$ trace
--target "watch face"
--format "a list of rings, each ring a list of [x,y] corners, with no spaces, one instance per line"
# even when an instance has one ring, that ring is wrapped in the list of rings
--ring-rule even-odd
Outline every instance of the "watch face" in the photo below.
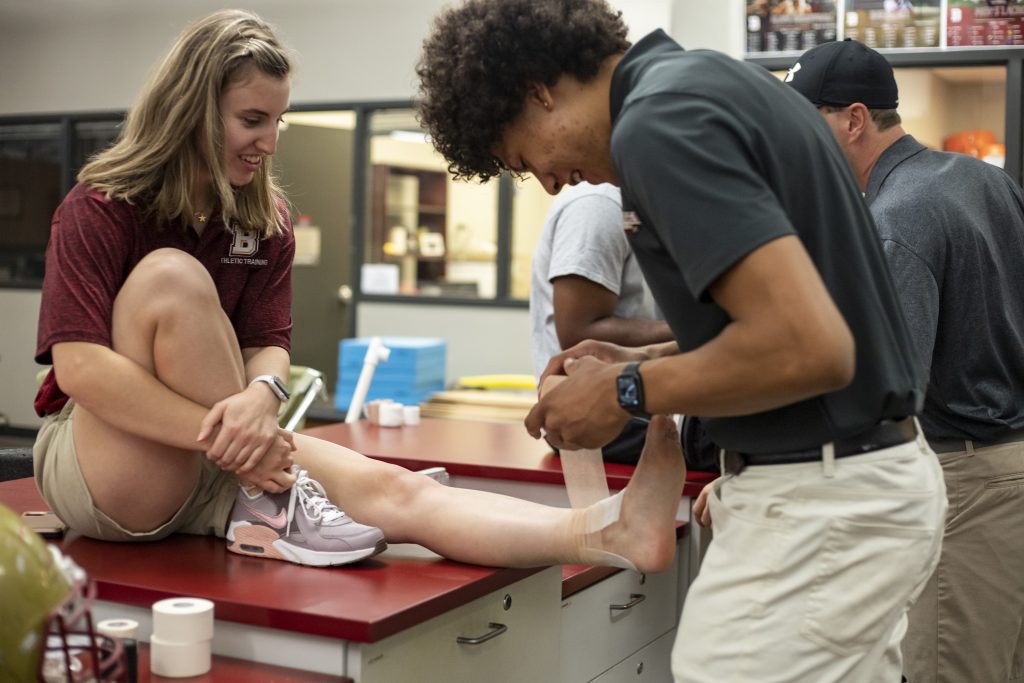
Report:
[[[639,393],[636,381],[633,377],[625,377],[619,376],[617,380],[618,399],[621,406],[627,406],[638,407],[640,403]]]
[[[274,384],[278,390],[279,396],[283,400],[287,400],[290,396],[287,388],[279,378],[275,377],[273,379]]]

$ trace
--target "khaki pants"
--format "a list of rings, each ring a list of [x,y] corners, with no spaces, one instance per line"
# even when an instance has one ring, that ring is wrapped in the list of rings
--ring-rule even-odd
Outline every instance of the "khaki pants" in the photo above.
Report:
[[[233,474],[222,471],[204,457],[197,460],[201,469],[198,483],[187,500],[169,521],[148,532],[133,532],[126,530],[95,506],[79,467],[73,436],[74,402],[70,400],[59,413],[47,417],[39,431],[33,450],[35,481],[42,496],[61,520],[71,529],[91,538],[112,541],[143,541],[156,540],[175,533],[224,536],[228,519],[238,490],[237,479]]]
[[[820,462],[754,466],[716,480],[708,500],[715,534],[686,600],[672,656],[672,670],[677,682],[695,683],[897,683],[901,675],[899,643],[905,631],[908,607],[927,581],[939,557],[946,503],[942,475],[933,452],[922,439],[866,454],[836,459],[830,476]]]
[[[906,675],[911,683],[1002,683],[1024,679],[1024,497],[1024,443],[1017,442],[968,451],[938,454],[946,482],[949,505],[941,557],[936,571],[910,613],[909,631],[903,645]]]

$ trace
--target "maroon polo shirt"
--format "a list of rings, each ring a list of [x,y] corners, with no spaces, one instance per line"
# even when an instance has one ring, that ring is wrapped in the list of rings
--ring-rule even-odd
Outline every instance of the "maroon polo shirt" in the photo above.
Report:
[[[291,267],[295,246],[289,217],[282,203],[281,210],[287,224],[285,234],[264,240],[254,230],[226,229],[219,215],[213,215],[201,236],[189,228],[147,220],[140,208],[124,202],[108,200],[99,192],[80,183],[74,187],[55,212],[47,252],[35,360],[43,364],[52,363],[51,347],[60,342],[90,342],[111,348],[112,311],[115,298],[130,272],[145,255],[159,248],[176,248],[193,256],[209,271],[219,293],[221,305],[231,322],[241,348],[277,346],[290,350],[291,314]],[[35,409],[41,416],[59,411],[68,398],[57,384],[51,370],[36,396]]]

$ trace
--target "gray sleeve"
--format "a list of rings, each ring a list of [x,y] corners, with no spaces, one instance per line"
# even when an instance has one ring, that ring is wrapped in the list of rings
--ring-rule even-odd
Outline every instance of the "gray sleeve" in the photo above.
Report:
[[[892,239],[883,239],[882,245],[894,283],[919,359],[923,366],[925,379],[929,376],[932,356],[939,317],[939,290],[937,282],[927,263],[905,245]]]
[[[624,234],[621,205],[604,195],[590,194],[575,199],[565,206],[558,217],[552,241],[551,256],[547,277],[548,281],[564,276],[573,275],[583,277],[604,287],[618,296],[620,292],[624,264],[631,251]]]

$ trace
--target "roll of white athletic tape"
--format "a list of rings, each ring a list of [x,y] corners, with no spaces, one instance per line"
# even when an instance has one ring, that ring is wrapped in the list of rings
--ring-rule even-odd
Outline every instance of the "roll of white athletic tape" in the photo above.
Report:
[[[189,643],[180,643],[168,642],[155,635],[150,639],[150,652],[151,672],[160,676],[178,678],[197,676],[207,673],[211,667],[211,640]]]
[[[420,424],[420,407],[416,404],[411,406],[404,406],[403,411],[403,423],[408,426],[414,426]]]
[[[136,639],[139,623],[130,619],[109,619],[98,622],[95,628],[96,632],[106,636],[124,639]]]
[[[379,423],[381,427],[400,427],[403,423],[403,405],[399,403],[385,403],[380,406],[379,419]]]
[[[165,642],[180,644],[194,643],[211,640],[213,636],[214,606],[211,601],[197,598],[180,597],[165,599],[153,604],[153,635]]]

